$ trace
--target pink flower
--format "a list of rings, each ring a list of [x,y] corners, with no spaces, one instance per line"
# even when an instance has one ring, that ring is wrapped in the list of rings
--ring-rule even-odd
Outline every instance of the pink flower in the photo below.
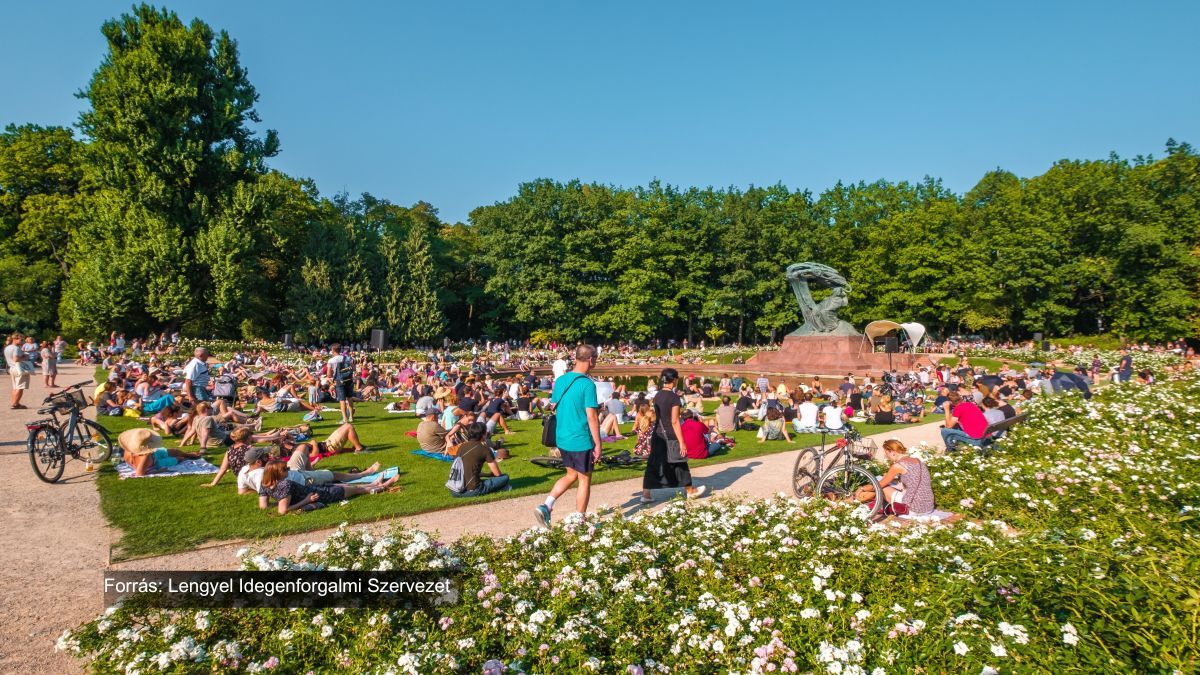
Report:
[[[274,669],[280,664],[280,660],[276,656],[271,656],[264,662],[262,667],[265,669]]]
[[[453,618],[446,616],[448,617],[442,617],[439,622],[439,625],[442,630],[448,629],[454,622]]]
[[[640,665],[632,664],[627,667],[626,671],[628,675],[644,675],[643,669]]]

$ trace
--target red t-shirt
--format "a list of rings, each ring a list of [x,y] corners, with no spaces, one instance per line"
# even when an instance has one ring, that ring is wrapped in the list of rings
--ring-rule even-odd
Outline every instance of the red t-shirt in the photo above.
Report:
[[[952,411],[952,416],[957,419],[961,429],[973,439],[982,439],[988,426],[988,422],[982,412],[973,402],[961,401]]]
[[[686,455],[690,459],[704,459],[708,457],[707,448],[707,443],[704,437],[708,430],[707,426],[703,423],[694,419],[685,420],[681,425],[681,428]]]

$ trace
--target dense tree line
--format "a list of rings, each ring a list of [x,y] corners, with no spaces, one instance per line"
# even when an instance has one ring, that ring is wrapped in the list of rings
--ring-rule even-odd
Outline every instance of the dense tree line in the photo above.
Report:
[[[474,210],[467,225],[443,223],[431,204],[401,206],[367,195],[322,197],[313,184],[272,170],[267,163],[282,147],[274,131],[254,134],[256,92],[239,60],[236,41],[198,20],[186,25],[174,13],[142,5],[103,26],[109,50],[80,96],[89,104],[75,128],[10,125],[0,136],[0,320],[2,328],[82,334],[178,328],[192,335],[277,338],[287,330],[303,339],[364,338],[372,327],[387,328],[395,343],[419,344],[466,336],[631,339],[665,337],[756,342],[793,330],[800,318],[782,270],[793,261],[814,260],[834,266],[854,288],[844,317],[860,326],[873,319],[916,320],[940,332],[978,331],[1001,336],[1111,332],[1144,340],[1195,334],[1200,323],[1200,157],[1189,145],[1168,141],[1165,157],[1060,162],[1038,177],[1022,178],[997,169],[962,196],[934,181],[837,185],[817,195],[779,185],[743,189],[679,188],[654,182],[635,188],[544,180],[523,183],[509,200]]]

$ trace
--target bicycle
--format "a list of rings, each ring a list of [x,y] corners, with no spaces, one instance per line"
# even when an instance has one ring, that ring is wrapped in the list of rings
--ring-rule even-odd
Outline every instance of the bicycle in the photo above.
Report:
[[[793,492],[799,498],[822,496],[830,500],[841,501],[853,499],[859,490],[867,486],[873,487],[875,495],[882,495],[881,487],[874,473],[863,465],[863,461],[872,459],[876,449],[873,441],[862,438],[852,425],[846,424],[844,434],[834,443],[833,462],[827,462],[826,438],[830,430],[822,428],[822,441],[819,448],[815,446],[803,450],[799,453],[793,469]],[[871,503],[863,505],[869,509],[868,518],[876,516],[882,509],[882,500],[876,499]]]
[[[92,383],[82,382],[48,397],[42,402],[48,406],[38,410],[39,414],[51,416],[26,424],[28,435],[27,445],[33,470],[42,481],[55,484],[62,476],[68,459],[83,460],[90,464],[103,462],[112,456],[112,441],[107,431],[95,422],[82,418],[82,410],[91,404],[81,388]],[[59,415],[68,415],[65,421],[59,420]]]

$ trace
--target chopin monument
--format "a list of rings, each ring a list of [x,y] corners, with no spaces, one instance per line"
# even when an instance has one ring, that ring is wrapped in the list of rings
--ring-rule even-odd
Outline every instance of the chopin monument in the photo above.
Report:
[[[799,328],[786,336],[779,351],[759,353],[749,359],[748,364],[783,373],[813,375],[877,374],[886,369],[909,369],[915,365],[919,355],[908,353],[876,353],[872,344],[849,323],[838,316],[837,312],[848,305],[851,288],[849,282],[833,268],[813,261],[788,265],[785,276],[797,299],[803,323]],[[830,293],[820,301],[813,299],[812,287],[828,289]]]

